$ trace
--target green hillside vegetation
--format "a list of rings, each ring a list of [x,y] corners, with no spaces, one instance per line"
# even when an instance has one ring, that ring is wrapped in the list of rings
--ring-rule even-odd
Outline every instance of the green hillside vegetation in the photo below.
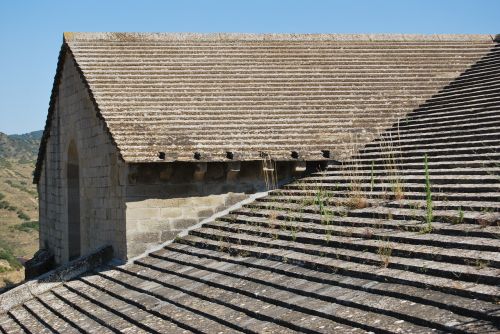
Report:
[[[41,137],[43,131],[36,131],[30,133],[19,135],[7,135],[0,132],[0,159],[12,159],[19,161],[23,163],[27,163],[31,161],[36,158]]]
[[[32,184],[32,177],[42,131],[38,131],[21,135],[6,135],[0,132],[0,289],[6,285],[18,283],[24,279],[24,273],[20,259],[30,259],[38,249],[38,202],[36,186]]]

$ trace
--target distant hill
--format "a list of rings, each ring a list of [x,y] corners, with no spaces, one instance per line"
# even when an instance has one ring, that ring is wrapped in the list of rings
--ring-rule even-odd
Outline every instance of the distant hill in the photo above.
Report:
[[[0,132],[0,158],[6,159],[10,159],[21,160],[26,161],[35,160],[37,156],[39,145],[43,132],[42,130],[18,135],[7,135]]]
[[[24,272],[17,258],[27,259],[32,257],[38,248],[38,202],[36,188],[32,183],[32,174],[43,130],[19,135],[7,135],[0,132],[0,265],[0,285],[0,294],[6,285],[18,283],[24,279]]]

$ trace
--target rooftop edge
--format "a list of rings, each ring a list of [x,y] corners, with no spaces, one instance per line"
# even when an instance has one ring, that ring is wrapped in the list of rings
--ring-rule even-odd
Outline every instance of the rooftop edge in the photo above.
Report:
[[[268,40],[275,41],[283,40],[290,41],[490,41],[500,41],[500,34],[410,34],[301,34],[279,33],[265,33],[261,34],[255,33],[146,33],[124,32],[64,32],[63,37],[64,42],[85,41],[179,41],[185,40],[200,41],[229,41],[233,40],[244,41],[264,41]]]

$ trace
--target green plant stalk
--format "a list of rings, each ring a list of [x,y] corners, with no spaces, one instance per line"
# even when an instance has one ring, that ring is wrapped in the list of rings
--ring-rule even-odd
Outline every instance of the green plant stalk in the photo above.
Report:
[[[464,217],[464,212],[460,206],[458,214],[457,224],[463,223]]]
[[[427,154],[425,154],[424,162],[425,174],[425,178],[426,200],[426,218],[427,228],[429,231],[432,229],[433,211],[433,207],[432,196],[430,180],[429,173],[428,161]]]
[[[316,203],[319,207],[320,212],[322,215],[323,211],[323,202],[321,190],[319,190],[316,194]]]

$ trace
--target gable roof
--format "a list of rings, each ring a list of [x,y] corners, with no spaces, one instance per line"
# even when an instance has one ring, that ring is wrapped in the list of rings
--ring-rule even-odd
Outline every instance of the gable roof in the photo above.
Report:
[[[104,122],[123,159],[128,162],[188,161],[199,159],[207,161],[228,161],[228,151],[234,160],[259,160],[263,154],[277,160],[295,159],[291,152],[296,151],[300,159],[319,160],[326,158],[341,160],[423,102],[487,52],[494,45],[491,35],[340,35],[331,34],[311,35],[289,34],[179,34],[99,33],[65,33],[61,54],[71,54],[93,101],[98,115]],[[50,134],[51,117],[62,67],[60,59],[35,175],[37,181],[45,152],[45,143]],[[165,160],[159,158],[159,152],[165,152]]]
[[[415,333],[447,332],[460,333],[497,333],[500,328],[500,102],[500,45],[495,45],[491,51],[434,96],[340,166],[299,180],[209,223],[157,251],[118,268],[103,268],[58,286],[0,314],[0,329],[7,331],[67,331],[72,328],[81,331],[182,332],[283,332],[332,333],[336,332]],[[426,168],[430,178],[426,183]]]

